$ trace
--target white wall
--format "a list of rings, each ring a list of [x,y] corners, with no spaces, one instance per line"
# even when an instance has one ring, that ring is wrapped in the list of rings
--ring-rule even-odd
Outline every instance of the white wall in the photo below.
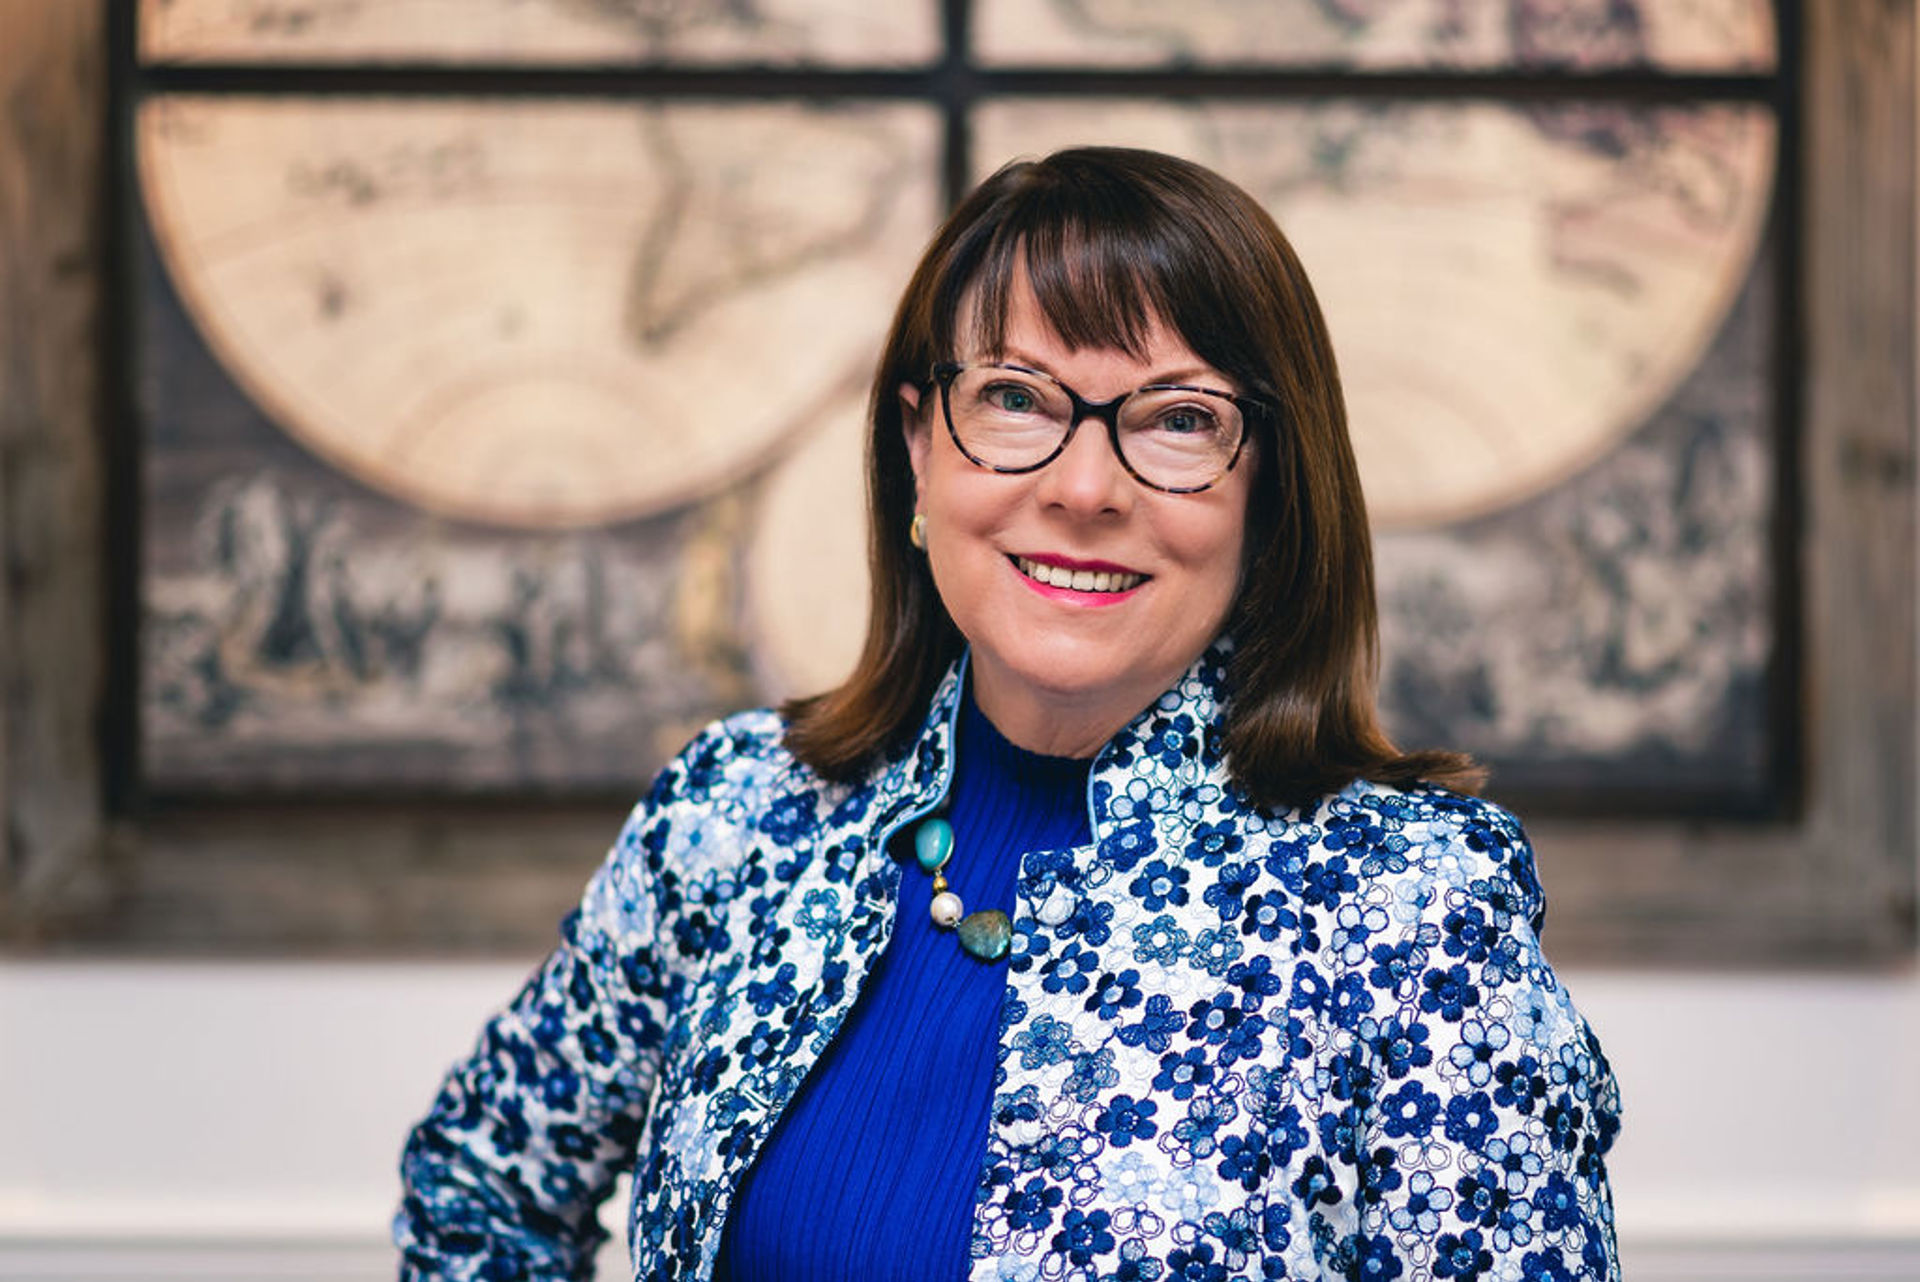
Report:
[[[444,1064],[465,1050],[485,1013],[511,993],[527,968],[517,964],[205,964],[122,962],[0,965],[0,1278],[379,1278],[393,1273],[382,1239],[395,1195],[394,1160],[405,1128],[431,1098]],[[1569,973],[1566,977],[1620,1073],[1628,1114],[1613,1169],[1628,1282],[1657,1278],[1920,1279],[1920,974],[1830,977]]]

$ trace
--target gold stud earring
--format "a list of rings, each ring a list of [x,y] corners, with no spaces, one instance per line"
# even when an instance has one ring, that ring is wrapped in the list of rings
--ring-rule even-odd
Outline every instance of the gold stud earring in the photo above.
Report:
[[[909,542],[917,549],[924,551],[927,545],[926,540],[926,520],[923,514],[914,514],[909,526]]]

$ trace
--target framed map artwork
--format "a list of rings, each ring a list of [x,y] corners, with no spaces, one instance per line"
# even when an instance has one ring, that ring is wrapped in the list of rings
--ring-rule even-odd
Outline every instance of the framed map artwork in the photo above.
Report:
[[[863,424],[870,367],[908,271],[947,207],[1005,160],[1082,142],[1158,147],[1218,167],[1273,211],[1306,262],[1334,334],[1377,542],[1386,718],[1401,743],[1466,748],[1553,849],[1573,939],[1682,952],[1709,936],[1748,956],[1795,937],[1810,951],[1893,936],[1903,882],[1845,877],[1830,776],[1809,772],[1808,671],[1835,661],[1802,600],[1836,601],[1838,558],[1808,532],[1803,333],[1802,84],[1802,6],[1781,0],[1190,0],[920,0],[877,6],[841,0],[139,0],[121,20],[116,74],[125,416],[116,598],[138,626],[119,656],[111,764],[150,849],[129,936],[171,938],[184,903],[203,915],[198,938],[522,942],[544,938],[592,850],[545,865],[516,852],[599,835],[697,725],[723,712],[829,686],[846,671],[865,626]],[[1734,879],[1780,902],[1750,913],[1719,901],[1730,867],[1764,846]],[[1810,885],[1862,887],[1846,903],[1808,908]],[[291,909],[287,885],[331,888]]]
[[[715,711],[811,682],[814,646],[841,653],[861,620],[857,609],[812,616],[795,592],[819,560],[860,561],[861,533],[814,521],[798,497],[819,442],[857,436],[869,365],[902,277],[937,215],[936,120],[920,105],[672,104],[166,95],[142,103],[136,134],[148,250],[140,332],[147,441],[142,686],[144,776],[156,792],[257,793],[262,790],[629,792]]]
[[[859,425],[870,360],[910,263],[959,185],[1013,156],[1089,140],[1155,146],[1212,163],[1263,198],[1296,242],[1331,314],[1380,549],[1389,718],[1404,741],[1464,746],[1492,764],[1501,792],[1567,807],[1766,811],[1792,757],[1775,492],[1781,235],[1774,200],[1781,86],[1772,8],[1756,0],[1445,4],[1193,3],[1173,11],[1128,0],[979,0],[966,5],[697,5],[564,1],[400,2],[146,0],[137,32],[144,77],[131,109],[140,269],[137,338],[143,466],[138,776],[157,796],[440,792],[629,793],[702,721],[726,709],[828,684],[846,667],[865,621]],[[963,97],[924,68],[972,65]]]

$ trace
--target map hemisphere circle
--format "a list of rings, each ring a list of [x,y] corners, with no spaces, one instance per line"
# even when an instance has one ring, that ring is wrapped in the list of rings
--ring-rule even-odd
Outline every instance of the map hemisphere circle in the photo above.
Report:
[[[754,145],[752,132],[723,128],[740,109],[659,113],[617,105],[541,104],[533,114],[501,103],[171,98],[144,103],[137,127],[138,176],[161,261],[212,352],[267,416],[317,457],[373,489],[432,513],[529,530],[585,528],[645,517],[708,497],[757,468],[832,395],[847,357],[872,346],[878,322],[821,327],[821,315],[885,317],[899,269],[926,230],[914,201],[894,200],[890,175],[911,147],[879,125],[838,129],[817,115],[774,116],[794,146],[762,190],[719,189]],[[722,208],[715,221],[774,218],[803,207],[771,255],[728,260],[730,230],[688,217],[702,199]],[[737,397],[741,353],[752,353],[757,396]]]

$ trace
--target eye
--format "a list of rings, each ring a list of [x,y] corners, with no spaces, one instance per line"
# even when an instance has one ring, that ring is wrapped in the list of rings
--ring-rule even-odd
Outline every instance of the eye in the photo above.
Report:
[[[1155,421],[1155,429],[1177,435],[1200,435],[1216,433],[1219,429],[1219,422],[1216,416],[1204,407],[1193,405],[1178,405],[1163,411]]]
[[[998,382],[990,385],[983,390],[981,398],[989,407],[1006,413],[1023,414],[1033,413],[1040,408],[1039,398],[1030,386],[1012,382]]]

